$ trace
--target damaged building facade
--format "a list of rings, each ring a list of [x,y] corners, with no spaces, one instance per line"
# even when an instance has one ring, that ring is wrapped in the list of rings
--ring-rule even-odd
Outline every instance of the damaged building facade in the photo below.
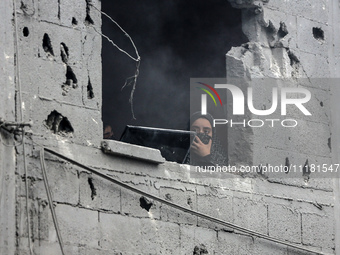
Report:
[[[308,107],[317,120],[299,116],[299,127],[293,132],[281,129],[276,133],[274,129],[238,128],[228,130],[228,155],[230,164],[239,167],[243,165],[302,165],[304,170],[293,178],[278,178],[269,174],[205,176],[193,175],[188,165],[165,161],[158,150],[103,139],[102,108],[101,40],[101,0],[73,1],[5,0],[0,8],[1,62],[0,76],[1,82],[0,101],[1,133],[0,156],[0,254],[62,254],[61,249],[66,254],[283,254],[340,254],[339,181],[336,175],[317,176],[311,170],[311,165],[339,163],[339,120],[336,112],[340,90],[334,81],[339,75],[339,1],[321,0],[286,1],[272,0],[228,0],[233,7],[242,10],[242,29],[250,42],[231,49],[226,55],[227,80],[231,83],[236,83],[245,91],[248,86],[262,92],[254,95],[254,101],[263,101],[264,109],[271,106],[262,100],[267,91],[261,86],[263,79],[273,79],[276,87],[281,82],[288,82],[293,88],[302,79],[300,86],[307,88],[317,100]],[[227,107],[227,113],[232,110],[231,102]],[[61,247],[58,238],[63,240]]]

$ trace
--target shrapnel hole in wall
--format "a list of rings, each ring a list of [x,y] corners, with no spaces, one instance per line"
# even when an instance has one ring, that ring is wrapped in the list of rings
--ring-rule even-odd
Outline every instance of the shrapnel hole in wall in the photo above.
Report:
[[[288,33],[287,27],[285,23],[284,22],[280,22],[280,27],[277,34],[278,34],[278,37],[281,38],[285,37]]]
[[[73,26],[78,25],[78,22],[75,17],[72,17],[72,25],[75,25]]]
[[[91,199],[94,200],[94,198],[95,198],[97,194],[96,189],[94,185],[93,180],[90,176],[88,179],[88,181],[91,191]]]
[[[310,167],[308,161],[308,159],[307,159],[303,167],[303,172],[302,176],[303,176],[305,181],[307,182],[310,178],[311,170],[310,172]]]
[[[317,27],[313,27],[312,31],[313,33],[314,38],[320,42],[323,42],[324,40],[324,32],[321,28]]]
[[[66,64],[67,64],[69,55],[69,50],[65,43],[62,42],[60,45],[60,49],[61,53],[60,54],[62,61]]]
[[[60,135],[68,135],[74,132],[74,130],[71,124],[68,119],[55,110],[48,115],[46,120],[45,123],[48,128],[53,131],[53,133]]]
[[[203,244],[201,244],[194,247],[193,255],[196,255],[209,254],[209,253],[205,245]]]
[[[46,32],[43,37],[43,43],[42,45],[45,52],[52,55],[53,57],[54,55],[53,49],[49,35]]]
[[[87,93],[87,97],[88,99],[92,99],[94,98],[94,94],[92,85],[90,79],[90,77],[88,77]]]
[[[291,52],[293,51],[287,50],[287,53],[290,60],[290,65],[293,67],[299,64],[300,62],[299,60],[294,53]]]
[[[66,96],[70,89],[73,88],[75,88],[74,89],[78,87],[77,83],[77,79],[75,74],[74,73],[72,69],[68,64],[65,77],[66,75],[66,80],[64,84],[63,83],[62,88],[63,90],[62,95]]]
[[[290,162],[288,157],[286,157],[285,160],[285,166],[287,170],[285,172],[287,175],[289,173],[290,167]]]
[[[91,25],[89,24],[93,25],[94,23],[94,22],[90,15],[90,8],[91,0],[86,0],[86,12],[85,25]]]
[[[29,33],[29,31],[28,27],[24,27],[23,29],[23,33],[24,37],[28,37]]]
[[[139,198],[140,202],[140,207],[148,211],[148,213],[153,204],[152,201],[151,201],[147,198],[143,196]]]

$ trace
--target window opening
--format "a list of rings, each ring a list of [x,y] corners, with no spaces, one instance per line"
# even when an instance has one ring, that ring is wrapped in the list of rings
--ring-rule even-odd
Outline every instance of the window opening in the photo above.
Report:
[[[184,130],[188,129],[190,110],[189,90],[191,77],[226,77],[225,55],[232,46],[237,46],[248,41],[241,28],[241,10],[232,8],[228,1],[208,1],[198,0],[182,1],[178,0],[166,1],[149,0],[143,1],[120,0],[116,1],[102,1],[102,10],[116,20],[133,39],[138,49],[141,59],[140,72],[133,102],[136,121],[132,117],[129,100],[131,87],[122,88],[127,78],[133,76],[136,68],[136,63],[114,48],[107,40],[103,39],[102,52],[103,74],[103,106],[102,110],[104,126],[111,126],[114,138],[119,139],[126,125],[143,126]],[[110,38],[121,48],[133,54],[134,50],[129,40],[108,19],[103,17],[102,32]]]

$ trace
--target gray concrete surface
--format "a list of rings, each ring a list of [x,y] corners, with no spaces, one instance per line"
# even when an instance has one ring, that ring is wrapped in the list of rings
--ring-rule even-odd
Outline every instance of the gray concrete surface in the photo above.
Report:
[[[60,253],[44,186],[39,159],[40,145],[51,148],[66,156],[103,172],[121,181],[178,204],[280,239],[331,254],[339,253],[339,196],[338,179],[309,177],[307,182],[302,175],[291,178],[278,178],[274,176],[245,176],[229,174],[209,175],[202,179],[192,167],[164,161],[157,152],[113,142],[110,146],[116,154],[106,154],[101,151],[102,132],[101,109],[101,37],[95,30],[100,31],[101,15],[90,4],[100,7],[100,1],[53,1],[31,0],[17,1],[18,50],[14,47],[13,2],[6,0],[0,8],[1,61],[0,78],[0,117],[13,121],[20,119],[19,106],[23,109],[24,121],[33,120],[33,126],[27,129],[26,152],[23,156],[22,146],[8,147],[0,144],[0,254],[29,254],[23,158],[27,159],[29,210],[34,254],[56,254]],[[233,48],[227,55],[227,75],[231,83],[236,81],[244,88],[250,86],[262,91],[256,79],[267,78],[289,81],[292,86],[298,86],[297,79],[305,78],[300,86],[307,87],[320,100],[310,105],[317,122],[303,117],[299,118],[300,128],[291,133],[282,129],[272,130],[235,129],[229,132],[229,158],[234,165],[283,164],[288,156],[290,163],[337,162],[339,152],[338,121],[331,109],[337,108],[339,91],[333,84],[322,84],[313,79],[335,77],[339,73],[333,70],[338,64],[339,35],[337,15],[339,6],[329,1],[270,1],[230,1],[234,7],[243,9],[243,29],[249,40],[248,45]],[[83,255],[96,254],[190,254],[197,252],[212,254],[309,254],[241,233],[198,218],[153,201],[149,211],[142,209],[140,196],[89,173],[85,170],[46,153],[46,169],[56,211],[67,254]],[[324,39],[314,38],[313,27],[324,30]],[[1,131],[2,142],[13,143],[14,139]],[[278,35],[283,21],[289,34],[282,37]],[[19,77],[15,73],[15,63],[20,67]],[[23,102],[20,106],[18,92],[22,92]],[[19,63],[14,62],[15,53],[19,58]],[[18,78],[23,88],[18,90]],[[263,97],[259,96],[255,99],[261,101]]]

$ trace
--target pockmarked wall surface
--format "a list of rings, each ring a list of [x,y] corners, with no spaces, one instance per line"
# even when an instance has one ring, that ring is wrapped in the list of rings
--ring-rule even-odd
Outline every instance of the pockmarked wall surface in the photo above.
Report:
[[[338,193],[336,176],[316,176],[309,170],[291,178],[279,178],[266,174],[203,172],[194,167],[165,161],[157,150],[111,141],[102,141],[101,98],[101,1],[90,0],[78,1],[6,0],[0,8],[1,60],[0,79],[1,83],[0,100],[1,133],[0,156],[0,254],[62,254],[57,236],[62,237],[64,254],[273,254],[312,254],[308,249],[320,254],[335,254],[338,241]],[[286,164],[287,157],[290,163],[300,165],[321,163],[336,164],[338,141],[334,138],[336,118],[332,109],[336,83],[331,82],[323,86],[314,79],[333,79],[338,58],[337,23],[336,14],[339,6],[330,1],[272,1],[230,1],[234,7],[243,9],[243,30],[250,42],[233,49],[226,54],[227,81],[238,84],[243,88],[252,87],[263,92],[255,95],[254,100],[260,101],[266,93],[258,79],[272,78],[284,81],[290,80],[293,85],[308,88],[319,102],[311,107],[316,119],[299,118],[302,128],[291,134],[251,128],[228,129],[228,162],[239,169],[245,165]],[[184,212],[157,200],[142,196],[132,188],[136,188],[189,210]],[[229,223],[230,227],[198,216],[194,210]],[[260,234],[283,241],[280,243],[258,237]],[[110,177],[106,179],[92,172],[90,168]],[[53,200],[51,204],[46,190],[50,190]],[[110,178],[121,182],[127,186],[111,182]],[[43,168],[46,172],[49,188],[43,174]],[[304,78],[305,84],[295,83]],[[230,113],[231,103],[225,109]],[[59,231],[54,227],[57,219]],[[244,228],[235,230],[234,225]]]

